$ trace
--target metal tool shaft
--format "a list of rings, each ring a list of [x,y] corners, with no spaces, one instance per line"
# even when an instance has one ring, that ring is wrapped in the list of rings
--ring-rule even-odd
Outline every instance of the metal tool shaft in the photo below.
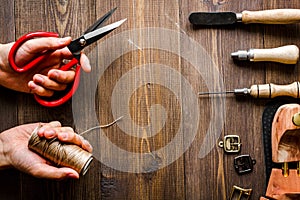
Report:
[[[234,93],[234,91],[225,91],[221,92],[199,92],[198,95],[204,95],[217,94],[215,95],[219,94],[223,94]]]
[[[250,90],[247,88],[242,88],[240,89],[235,89],[232,91],[228,91],[212,92],[199,92],[198,95],[207,95],[214,94],[212,95],[223,94],[228,94],[243,95],[248,95],[250,94]]]

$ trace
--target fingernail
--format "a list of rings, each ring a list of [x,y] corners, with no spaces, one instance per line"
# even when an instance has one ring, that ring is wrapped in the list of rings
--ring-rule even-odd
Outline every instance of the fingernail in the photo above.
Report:
[[[57,79],[59,75],[60,74],[56,71],[52,71],[51,74],[50,78],[51,77],[53,79]]]
[[[85,147],[86,147],[89,152],[92,152],[93,150],[93,148],[87,140],[83,140],[83,143]]]
[[[91,67],[89,59],[88,60],[87,58],[83,60],[83,65],[84,65],[86,70],[88,71],[86,72],[90,72],[91,71]]]
[[[38,132],[41,133],[43,133],[45,130],[45,128],[41,127]]]
[[[44,81],[43,77],[42,77],[38,75],[34,76],[34,82],[39,83],[37,84],[42,84]]]
[[[44,134],[45,129],[43,127],[38,130],[38,135],[40,136]]]
[[[53,130],[48,130],[46,132],[45,130],[45,134],[48,136],[46,137],[53,137],[55,135],[55,131]]]
[[[36,84],[32,81],[31,80],[28,84],[28,87],[32,90],[34,90],[36,88]]]
[[[75,179],[79,179],[79,177],[77,175],[73,174],[69,173],[71,174],[67,174],[67,177],[70,178]]]
[[[64,141],[65,140],[68,138],[68,134],[66,133],[61,133],[61,137]]]
[[[65,44],[68,40],[69,42],[69,37],[64,37],[66,38],[59,38],[58,42],[60,43],[58,44]]]

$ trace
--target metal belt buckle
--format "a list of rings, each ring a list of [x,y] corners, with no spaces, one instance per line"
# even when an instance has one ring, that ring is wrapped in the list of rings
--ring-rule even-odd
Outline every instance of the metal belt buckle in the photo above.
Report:
[[[241,155],[234,158],[234,167],[237,173],[239,174],[243,174],[248,173],[252,171],[253,171],[253,165],[257,164],[256,163],[256,160],[251,158],[250,155]]]
[[[249,199],[251,195],[252,189],[245,189],[234,185],[232,188],[231,194],[230,196],[230,200],[241,200],[242,198],[247,200]]]
[[[241,145],[240,138],[238,135],[226,135],[223,140],[224,141],[220,141],[218,145],[219,147],[224,148],[224,151],[228,153],[238,153],[240,150]]]

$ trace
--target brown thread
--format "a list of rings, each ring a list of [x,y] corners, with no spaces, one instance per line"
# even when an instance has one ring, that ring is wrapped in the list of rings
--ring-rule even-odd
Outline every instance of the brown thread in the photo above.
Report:
[[[45,138],[40,138],[37,133],[42,126],[41,124],[35,128],[28,142],[28,148],[43,157],[49,160],[58,166],[62,166],[71,168],[78,172],[79,174],[84,175],[88,171],[90,163],[93,159],[92,154],[84,150],[77,145],[71,144],[62,143],[56,138],[49,140]],[[89,132],[98,128],[106,128],[114,124],[122,118],[122,116],[111,123],[104,125],[97,126],[89,129],[83,132],[79,135]]]
[[[78,135],[82,135],[93,130],[101,128],[107,128],[113,125],[117,122],[123,118],[123,116],[122,116],[118,118],[112,122],[108,124],[96,126],[89,129],[85,131],[84,131]]]

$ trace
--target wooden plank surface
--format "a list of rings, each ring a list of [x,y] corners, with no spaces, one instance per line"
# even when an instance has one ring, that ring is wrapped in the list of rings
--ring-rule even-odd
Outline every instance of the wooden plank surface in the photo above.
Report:
[[[1,87],[0,90],[1,94],[5,94],[0,98],[1,111],[0,120],[1,125],[0,126],[1,132],[12,127],[17,123],[17,102],[16,100],[18,95],[17,93]],[[14,26],[15,28],[14,5],[14,1],[8,1],[0,5],[0,12],[1,18],[6,20],[1,23],[1,28],[0,33],[1,43],[6,43],[11,42],[15,40],[15,31]],[[0,192],[1,194],[1,198],[6,199],[16,199],[20,198],[20,190],[21,180],[18,172],[14,170],[5,170],[0,172],[1,180],[6,183],[1,186]]]
[[[93,0],[77,1],[15,0],[0,4],[1,18],[1,43],[10,42],[30,31],[42,30],[58,32],[62,36],[77,37],[95,20],[114,7],[118,8],[108,23],[127,18],[127,22],[99,42],[85,50],[91,61],[93,73],[83,75],[79,90],[73,100],[58,108],[49,109],[38,105],[30,95],[20,94],[1,88],[0,130],[4,130],[23,123],[57,120],[76,129],[78,133],[101,124],[107,124],[122,116],[121,120],[106,129],[92,131],[84,135],[93,145],[95,158],[87,174],[79,180],[53,181],[37,179],[15,170],[0,171],[0,199],[227,199],[233,185],[253,189],[251,199],[258,199],[266,190],[261,120],[264,107],[268,100],[256,100],[251,98],[219,97],[210,98],[197,96],[197,92],[215,89],[231,90],[235,88],[249,87],[253,84],[271,82],[279,84],[287,84],[299,79],[298,64],[291,66],[273,63],[233,62],[229,54],[240,49],[259,48],[269,48],[289,44],[300,45],[298,37],[300,28],[299,24],[285,25],[239,25],[227,27],[195,28],[188,21],[189,13],[193,11],[234,11],[285,8],[300,8],[300,1],[263,0],[241,1],[227,0],[223,1],[213,0],[152,1],[132,0],[125,1]],[[234,171],[233,160],[236,155],[229,155],[217,146],[218,141],[228,134],[240,135],[242,142],[241,154],[250,154],[256,161],[253,173],[240,176]],[[224,105],[224,110],[216,111]]]

